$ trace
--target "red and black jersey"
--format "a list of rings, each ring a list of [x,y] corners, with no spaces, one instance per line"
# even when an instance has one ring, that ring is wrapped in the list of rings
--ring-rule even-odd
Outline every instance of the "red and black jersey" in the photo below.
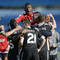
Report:
[[[22,21],[27,19],[30,20],[31,24],[31,25],[35,25],[35,23],[33,21],[33,16],[34,12],[31,13],[33,14],[23,14],[16,18],[18,19],[16,19],[17,23],[18,23]]]
[[[5,36],[1,34],[0,35],[0,50],[1,52],[5,50],[8,46],[8,38]]]
[[[16,19],[17,23],[21,22],[22,20],[26,20],[27,19],[32,20],[32,18],[33,12],[30,14],[23,14],[21,15]]]

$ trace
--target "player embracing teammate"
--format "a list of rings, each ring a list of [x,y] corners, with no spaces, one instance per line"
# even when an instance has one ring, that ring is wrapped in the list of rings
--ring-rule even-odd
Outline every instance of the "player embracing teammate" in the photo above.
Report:
[[[7,32],[6,33],[3,27],[3,25],[0,25],[0,56],[2,56],[4,56],[4,59],[3,58],[3,57],[1,58],[4,60],[8,60],[7,59],[8,51],[9,53],[9,59],[14,60],[12,59],[17,60],[19,59],[17,59],[18,53],[18,42],[20,45],[21,50],[20,48],[21,52],[20,50],[20,58],[21,56],[20,60],[22,59],[23,60],[55,60],[57,55],[57,43],[60,41],[59,38],[60,40],[60,35],[54,30],[56,27],[56,23],[54,17],[53,18],[52,14],[48,14],[47,16],[42,15],[40,12],[34,12],[32,11],[32,7],[30,3],[26,3],[24,8],[25,14],[20,15],[18,18],[14,19],[11,20],[9,24],[10,24],[11,28],[11,31]],[[22,22],[23,26],[22,27],[17,24],[17,23],[21,22]],[[14,46],[12,45],[13,46],[12,50],[10,46],[11,42],[15,45]],[[10,44],[8,41],[8,37],[12,38],[11,39]],[[52,22],[50,22],[50,18],[52,18]],[[10,52],[9,50],[10,48]],[[56,54],[54,54],[55,52]],[[16,39],[17,38],[19,39]]]

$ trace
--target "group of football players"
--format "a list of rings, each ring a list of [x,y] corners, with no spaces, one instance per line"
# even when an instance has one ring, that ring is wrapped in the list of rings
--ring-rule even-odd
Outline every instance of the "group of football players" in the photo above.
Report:
[[[38,12],[33,12],[32,9],[32,7],[30,3],[26,3],[24,7],[24,9],[25,13],[20,15],[20,16],[15,19],[11,19],[9,23],[8,22],[9,30],[8,28],[5,32],[4,27],[4,25],[0,24],[0,57],[1,57],[0,59],[5,60],[32,60],[30,59],[37,60],[57,60],[57,49],[59,45],[60,40],[60,36],[58,32],[55,30],[56,26],[56,22],[52,14],[51,13],[47,15],[46,16],[37,11]],[[22,24],[22,26],[21,26],[17,23],[21,22]]]

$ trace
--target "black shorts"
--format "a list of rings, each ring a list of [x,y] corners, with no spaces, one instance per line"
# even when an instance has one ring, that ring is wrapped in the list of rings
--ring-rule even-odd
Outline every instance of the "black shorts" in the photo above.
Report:
[[[39,57],[37,49],[28,48],[24,48],[23,51],[23,56],[22,60],[39,60]]]

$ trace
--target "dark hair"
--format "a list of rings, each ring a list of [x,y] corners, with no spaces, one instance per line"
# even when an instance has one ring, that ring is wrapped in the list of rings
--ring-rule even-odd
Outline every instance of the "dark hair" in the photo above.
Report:
[[[17,23],[15,19],[11,19],[8,25],[10,25],[10,26],[12,29],[16,27]]]
[[[37,19],[40,16],[40,12],[34,12],[34,14],[33,14],[33,21],[34,21],[34,23],[37,23],[38,22]],[[36,16],[37,16],[37,17]],[[35,18],[36,17],[36,18]]]
[[[35,12],[34,14],[37,14],[38,17],[34,20],[34,22],[39,23],[43,22],[45,20],[45,16],[43,15],[39,12]]]
[[[4,24],[0,24],[0,26],[2,25]]]
[[[25,7],[26,9],[27,5],[32,5],[30,3],[26,3],[24,7]]]
[[[37,11],[38,12],[34,12],[33,16],[35,14],[38,14],[39,17],[41,14],[41,13]]]
[[[2,33],[2,29],[0,27],[0,33]]]
[[[37,19],[38,19],[39,23],[41,23],[45,21],[45,16],[44,15],[40,15]]]

